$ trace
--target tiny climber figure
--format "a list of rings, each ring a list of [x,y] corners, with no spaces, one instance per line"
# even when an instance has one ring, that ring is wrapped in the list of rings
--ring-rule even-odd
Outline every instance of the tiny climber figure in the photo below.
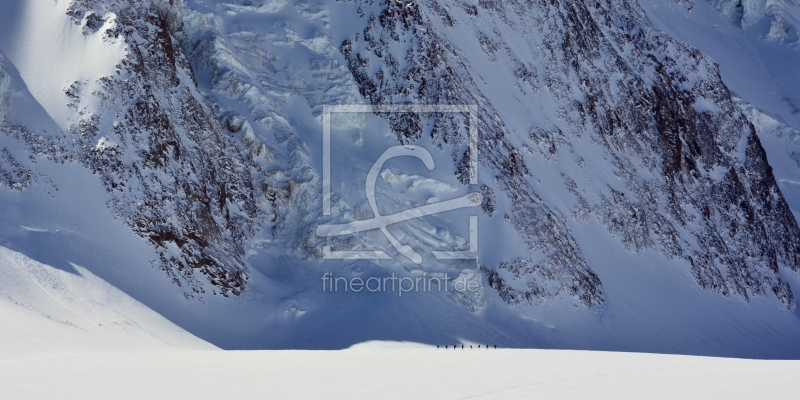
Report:
[[[448,348],[447,344],[445,348],[448,349]]]
[[[464,349],[464,345],[462,343],[461,348]]]
[[[481,345],[478,345],[478,349],[482,348],[481,347]]]
[[[439,347],[441,346],[437,345],[437,349],[441,348]]]
[[[494,345],[494,349],[497,349],[497,345]]]
[[[473,349],[473,347],[474,346],[470,345],[470,349]]]

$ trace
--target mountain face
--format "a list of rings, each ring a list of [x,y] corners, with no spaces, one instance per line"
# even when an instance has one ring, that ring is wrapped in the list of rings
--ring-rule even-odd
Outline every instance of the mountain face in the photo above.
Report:
[[[628,2],[544,2],[524,3],[497,1],[447,9],[435,2],[411,4],[388,2],[354,41],[345,41],[341,47],[364,97],[374,103],[480,104],[481,162],[496,171],[499,188],[515,205],[504,215],[530,246],[531,256],[485,268],[491,284],[509,304],[541,301],[565,290],[590,307],[602,304],[602,285],[574,243],[566,220],[597,217],[630,252],[654,248],[671,258],[688,260],[697,283],[706,290],[748,298],[772,292],[790,310],[796,306],[790,286],[780,277],[779,270],[798,270],[798,227],[773,178],[765,154],[751,125],[736,108],[714,64],[699,52],[650,29],[641,9]],[[541,108],[540,103],[550,103],[553,112],[514,130],[471,76],[470,62],[481,56],[497,66],[493,73],[507,76],[506,90],[514,94],[523,107]],[[538,190],[532,183],[538,172],[526,165],[526,159],[540,158],[551,164],[564,179],[557,184],[570,193],[563,204],[548,205],[538,193],[555,189],[551,186]],[[471,41],[461,37],[459,45],[483,50],[466,55],[449,42],[457,24],[464,24],[476,33]],[[413,137],[414,127],[425,122],[394,120],[392,125],[401,139]],[[612,180],[599,181],[585,170],[605,171]]]
[[[8,134],[24,139],[30,152],[62,163],[70,161],[79,162],[99,176],[111,196],[108,205],[113,214],[124,221],[137,234],[159,248],[159,259],[154,263],[179,286],[186,286],[186,296],[205,292],[197,279],[208,280],[223,295],[238,295],[244,289],[248,275],[242,261],[245,240],[252,234],[258,219],[256,199],[258,193],[250,177],[249,163],[234,144],[213,111],[197,90],[190,65],[168,30],[169,16],[160,6],[147,2],[130,5],[115,2],[77,1],[69,4],[66,14],[85,36],[121,42],[127,53],[117,64],[113,75],[105,76],[95,82],[75,81],[63,90],[63,98],[75,113],[63,136],[48,136],[26,130],[23,126],[10,126]],[[99,86],[90,91],[85,86],[93,84]]]
[[[359,276],[375,266],[407,274],[447,272],[480,282],[481,292],[472,296],[452,296],[447,306],[467,310],[473,319],[484,319],[505,338],[514,330],[486,315],[521,314],[538,323],[547,313],[576,309],[602,316],[617,311],[621,292],[640,289],[620,286],[620,278],[638,269],[689,277],[669,287],[712,294],[710,298],[759,303],[794,312],[796,301],[791,287],[800,266],[800,230],[775,178],[752,120],[758,115],[730,93],[711,58],[655,29],[638,3],[622,1],[392,1],[292,2],[278,0],[166,1],[61,0],[35,11],[6,4],[6,15],[20,14],[23,25],[0,31],[5,68],[20,72],[0,72],[1,188],[10,200],[51,184],[41,162],[82,166],[100,180],[109,212],[156,252],[150,263],[174,283],[185,299],[202,305],[220,293],[230,307],[250,301],[262,308],[262,291],[316,293],[319,277],[287,290],[276,283],[296,264],[317,271],[326,240],[315,235],[316,223],[371,218],[363,200],[335,194],[333,216],[321,217],[321,107],[334,104],[477,105],[479,184],[469,183],[468,118],[437,113],[375,113],[380,122],[356,118],[342,122],[339,131],[353,135],[349,161],[370,168],[370,123],[384,123],[394,143],[429,145],[439,165],[452,172],[436,177],[484,194],[480,212],[482,244],[478,263],[450,264],[434,261],[418,267],[402,260],[332,266]],[[378,189],[396,213],[416,205],[414,187],[432,187],[438,199],[450,185],[386,169]],[[403,242],[443,249],[466,243],[442,218],[404,224]],[[62,59],[84,59],[57,70],[39,66],[36,50],[53,41],[25,25],[47,19],[65,36]],[[47,124],[34,123],[11,108],[24,89],[12,87],[15,73],[46,113]],[[563,332],[552,338],[549,324],[541,335],[551,346],[614,347],[605,343],[587,344]],[[383,244],[372,237],[356,237],[332,243],[360,248]],[[605,237],[624,252],[612,261],[599,255]],[[287,315],[313,314],[314,299],[306,309],[291,302]],[[786,331],[800,332],[792,313],[784,312]],[[716,2],[711,5],[728,13],[742,2]],[[624,305],[635,311],[620,318],[635,325],[636,304]],[[788,21],[793,10],[775,13],[774,21]],[[276,270],[262,285],[265,264]],[[719,352],[677,347],[668,351]]]

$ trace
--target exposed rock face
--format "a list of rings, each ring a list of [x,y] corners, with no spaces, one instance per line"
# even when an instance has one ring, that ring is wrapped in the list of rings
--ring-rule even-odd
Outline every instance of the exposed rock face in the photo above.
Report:
[[[9,151],[5,147],[0,153],[0,185],[8,187],[15,190],[23,190],[29,187],[33,174],[31,170],[21,165]]]
[[[0,152],[0,185],[9,187],[16,190],[25,190],[30,184],[32,173],[28,168],[26,168],[19,163],[7,148],[3,148]],[[11,87],[10,78],[0,63],[0,123],[4,122],[8,108],[8,102],[10,95]],[[0,62],[3,61],[2,55],[0,55]]]
[[[248,273],[242,262],[245,243],[260,221],[249,161],[242,153],[197,89],[192,70],[182,50],[170,33],[171,16],[158,5],[148,1],[131,4],[124,2],[104,2],[87,0],[73,2],[68,13],[87,35],[101,34],[108,38],[124,38],[128,54],[117,68],[116,74],[102,79],[102,92],[84,93],[81,82],[76,82],[65,91],[66,99],[81,117],[80,123],[71,126],[66,138],[39,135],[18,127],[11,133],[25,139],[32,153],[46,155],[58,161],[79,161],[100,176],[111,196],[109,208],[135,232],[156,246],[161,257],[156,266],[166,272],[176,284],[183,286],[187,298],[206,292],[205,274],[213,291],[226,296],[241,294],[248,279]],[[98,33],[105,18],[112,15],[116,22],[111,29]],[[99,99],[99,111],[87,112],[83,102],[90,103]]]
[[[800,232],[775,182],[754,129],[734,105],[715,65],[702,54],[652,29],[636,3],[611,0],[592,2],[538,1],[522,3],[514,1],[480,1],[477,6],[459,2],[445,5],[433,0],[416,3],[387,1],[370,19],[365,30],[340,46],[364,97],[374,103],[479,104],[481,165],[495,170],[503,194],[510,199],[511,209],[499,210],[529,245],[530,256],[484,268],[491,285],[508,303],[535,303],[567,292],[589,307],[604,303],[602,284],[581,254],[566,220],[596,217],[631,252],[654,248],[671,258],[688,260],[698,284],[709,291],[746,298],[772,293],[790,310],[796,306],[790,287],[780,276],[780,270],[796,271],[800,263]],[[468,66],[484,61],[462,50],[466,45],[484,50],[480,56],[495,64],[497,73],[513,77],[507,93],[532,108],[542,108],[541,102],[555,103],[546,121],[536,121],[528,131],[521,131],[516,121],[504,120]],[[546,159],[562,172],[563,184],[572,196],[566,216],[562,206],[541,200],[549,189],[535,186],[536,174],[525,165],[531,159]],[[438,124],[436,115],[423,118],[386,116],[402,141],[414,141],[423,127]],[[465,24],[477,32],[474,38],[453,37],[453,25]],[[442,145],[464,150],[434,128],[431,134]],[[597,181],[587,172],[597,169],[611,171],[612,180]]]
[[[10,78],[4,70],[0,64],[0,123],[4,122],[8,108],[8,103],[10,95],[11,88],[10,87]],[[4,61],[2,55],[0,55],[0,62]]]
[[[510,303],[551,298],[565,292],[580,299],[587,307],[603,304],[601,282],[587,265],[564,223],[563,218],[548,208],[536,195],[528,180],[530,174],[522,157],[506,137],[509,133],[503,121],[495,118],[492,104],[475,89],[465,65],[445,39],[436,34],[425,22],[419,5],[388,2],[383,13],[370,17],[370,24],[359,37],[344,42],[341,47],[363,96],[374,104],[392,103],[429,104],[478,104],[480,108],[481,161],[500,173],[504,194],[510,198],[513,209],[505,211],[505,217],[523,237],[537,257],[500,265],[510,278],[522,283],[521,288],[510,285],[495,272],[489,274],[489,282]],[[421,121],[420,114],[387,115],[401,142],[417,139],[426,121]],[[466,146],[453,138],[466,137],[465,126],[444,126],[444,120],[433,117],[431,135],[442,145],[455,145],[457,150]],[[399,54],[391,52],[391,43],[411,42],[408,52]],[[468,154],[455,152],[460,161],[459,165],[464,168]],[[443,15],[447,24],[453,19]]]

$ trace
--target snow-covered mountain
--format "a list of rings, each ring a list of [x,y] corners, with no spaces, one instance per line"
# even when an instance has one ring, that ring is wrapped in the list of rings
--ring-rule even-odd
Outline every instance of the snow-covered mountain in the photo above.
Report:
[[[799,23],[797,5],[792,0],[712,0],[708,2],[715,7],[724,16],[745,29],[749,28],[764,21],[770,28],[764,37],[770,39],[796,39],[798,34],[797,28]],[[689,1],[682,1],[690,7],[695,6]]]
[[[226,348],[336,348],[375,338],[433,343],[470,340],[517,346],[560,347],[771,357],[800,357],[800,327],[795,300],[800,262],[800,192],[796,192],[800,164],[797,72],[786,67],[797,58],[797,6],[790,2],[684,1],[369,1],[232,0],[204,1],[29,0],[0,2],[0,148],[0,245],[67,272],[90,271],[199,337]],[[429,171],[412,162],[386,164],[376,188],[382,215],[478,192],[483,196],[481,207],[405,221],[389,229],[402,243],[425,251],[420,265],[399,254],[380,232],[329,239],[316,235],[317,225],[374,218],[363,188],[368,171],[383,149],[399,144],[427,147],[437,168]],[[470,117],[442,112],[345,114],[332,119],[332,215],[323,215],[323,133],[324,105],[477,105],[477,155],[470,154]],[[322,291],[321,278],[327,273],[345,278],[448,277],[477,285],[467,292],[358,293]],[[478,262],[438,260],[429,253],[469,246],[468,215],[478,213]],[[324,260],[322,248],[384,250],[392,260]],[[478,160],[477,183],[471,180],[471,157]]]

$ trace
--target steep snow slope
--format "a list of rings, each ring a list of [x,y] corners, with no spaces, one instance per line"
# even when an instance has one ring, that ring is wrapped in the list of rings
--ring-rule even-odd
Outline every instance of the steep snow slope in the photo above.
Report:
[[[91,32],[88,27],[77,26],[67,13],[71,2],[17,1],[3,2],[0,8],[5,17],[0,32],[0,40],[4,53],[14,61],[33,96],[47,111],[63,130],[80,121],[82,114],[99,111],[95,102],[83,103],[79,109],[74,103],[64,101],[64,92],[70,89],[91,92],[100,89],[99,78],[114,74],[117,65],[127,53],[123,40],[109,40],[101,35],[103,30],[116,28],[116,15],[110,15]]]
[[[565,347],[790,358],[800,356],[800,331],[792,286],[797,284],[798,229],[767,165],[760,143],[707,57],[651,28],[643,11],[626,2],[424,2],[420,3],[293,1],[148,2],[58,1],[55,7],[69,14],[64,40],[79,54],[84,42],[107,47],[99,64],[118,61],[112,71],[92,69],[75,60],[64,79],[75,80],[55,89],[41,82],[50,76],[33,67],[52,43],[17,24],[36,1],[3,3],[1,45],[10,91],[3,136],[0,243],[37,260],[72,272],[71,261],[114,285],[192,333],[225,348],[339,348],[370,339],[409,340],[426,343],[489,342],[512,346]],[[380,262],[320,260],[322,245],[394,251],[382,235],[365,235],[329,242],[315,235],[316,224],[370,218],[363,187],[364,177],[381,149],[400,143],[424,145],[432,151],[437,168],[432,172],[408,161],[388,165],[377,185],[383,214],[479,191],[487,198],[481,208],[479,262],[435,262],[428,252],[466,246],[468,211],[410,221],[391,228],[402,242],[426,250],[422,266],[400,257]],[[479,185],[467,183],[466,116],[355,115],[334,123],[334,213],[321,216],[321,106],[362,102],[479,105]],[[382,293],[322,292],[321,277],[327,272],[344,277],[449,276],[477,282],[476,293]],[[47,43],[26,50],[15,47],[30,36]],[[62,102],[75,112],[63,114]]]
[[[800,44],[796,36],[770,38],[768,34],[771,18],[758,17],[756,24],[744,27],[719,13],[707,1],[677,2],[670,0],[653,0],[640,2],[655,27],[682,41],[698,48],[720,65],[720,73],[727,86],[745,100],[761,110],[765,110],[780,120],[796,129],[800,129],[800,82],[796,67],[800,61]],[[782,3],[782,12],[800,15],[800,7],[792,2],[775,1],[769,3]]]
[[[0,359],[81,352],[126,351],[192,349],[214,349],[211,345],[198,339],[79,266],[73,264],[74,272],[68,272],[41,264],[19,253],[0,247],[0,280],[4,283],[0,293]]]

